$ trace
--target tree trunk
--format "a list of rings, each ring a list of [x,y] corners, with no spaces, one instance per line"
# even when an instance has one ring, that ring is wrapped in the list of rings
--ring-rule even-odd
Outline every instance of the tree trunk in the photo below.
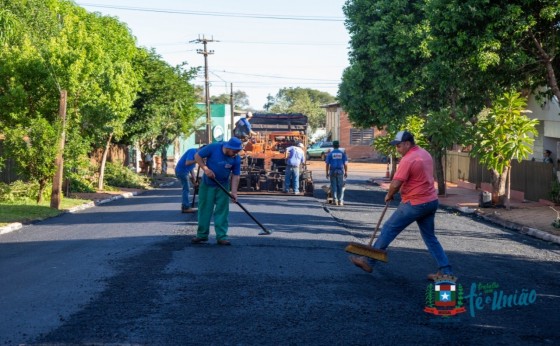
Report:
[[[161,152],[161,162],[162,160],[161,169],[161,174],[165,176],[167,173],[167,144],[163,146]]]
[[[43,194],[46,188],[47,183],[46,179],[43,179],[39,180],[39,187],[37,199],[37,204],[38,204],[42,203],[43,199]]]
[[[55,160],[56,172],[53,178],[52,190],[51,195],[50,207],[55,209],[59,209],[62,197],[62,188],[64,165],[63,155],[64,151],[65,143],[66,111],[67,99],[67,93],[66,89],[61,91],[59,106],[59,120],[61,123],[61,127],[62,127],[58,145],[58,152]]]
[[[443,159],[444,156],[440,153],[442,152],[437,151],[434,155],[434,160],[436,171],[436,177],[438,185],[438,195],[441,196],[445,196],[446,194],[446,185],[444,172]]]
[[[509,167],[506,167],[502,173],[503,174],[499,174],[496,170],[492,170],[492,202],[494,206],[504,206],[506,197],[506,184],[507,176],[509,171]]]
[[[553,58],[546,52],[542,46],[541,42],[535,37],[532,31],[529,32],[531,36],[534,44],[537,49],[539,57],[545,68],[547,72],[547,78],[548,85],[555,96],[560,100],[560,89],[558,85],[554,70],[553,62]]]
[[[100,167],[100,172],[98,186],[98,190],[103,190],[104,188],[104,171],[110,145],[112,138],[113,133],[110,133],[110,134],[106,143],[106,145],[103,154]]]
[[[391,156],[390,158],[391,164],[390,180],[393,180],[393,178],[396,172],[397,168],[397,160]]]
[[[506,209],[509,210],[511,209],[511,167],[508,167],[507,171],[508,171],[507,175],[506,176],[507,180],[506,189]]]

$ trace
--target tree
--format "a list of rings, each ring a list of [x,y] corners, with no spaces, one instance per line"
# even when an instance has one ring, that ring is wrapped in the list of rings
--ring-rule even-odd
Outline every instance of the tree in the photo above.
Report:
[[[351,38],[350,66],[344,71],[338,97],[343,107],[349,114],[350,121],[359,126],[384,128],[394,134],[398,129],[406,128],[410,116],[422,118],[427,124],[432,115],[447,111],[447,117],[458,119],[457,104],[464,98],[460,83],[461,79],[449,67],[446,60],[438,60],[431,49],[430,25],[427,21],[422,1],[395,1],[381,0],[375,1],[357,0],[346,4],[344,11],[348,18],[347,25]],[[440,195],[445,193],[445,184],[442,161],[446,140],[438,136],[446,135],[444,131],[432,131],[429,136],[430,142],[429,148],[434,156]],[[462,119],[453,121],[463,122],[466,120]],[[436,126],[440,122],[430,122]]]
[[[506,180],[508,180],[511,168],[511,162],[514,158],[520,161],[529,157],[534,138],[538,133],[535,128],[538,124],[538,120],[530,119],[523,114],[526,104],[525,99],[518,93],[506,93],[493,103],[493,107],[483,116],[479,120],[473,130],[472,142],[473,146],[472,154],[479,158],[481,162],[493,172],[492,182],[493,188],[492,198],[495,205],[504,205],[504,200],[509,198],[509,185],[506,187]]]
[[[269,111],[273,113],[301,113],[307,115],[311,129],[316,129],[325,127],[326,123],[326,112],[320,107],[323,105],[335,102],[335,97],[325,92],[312,89],[295,87],[297,88],[286,88],[280,89],[269,108]],[[272,98],[267,100],[271,102]]]
[[[560,100],[560,91],[557,77],[560,72],[560,61],[555,58],[560,48],[560,25],[560,0],[543,0],[531,1],[519,0],[490,2],[482,0],[435,0],[427,3],[426,8],[434,35],[440,43],[440,52],[456,52],[468,58],[467,62],[485,75],[487,82],[508,87],[527,87],[533,89],[547,85],[546,93],[549,97],[554,95]],[[487,78],[491,74],[493,79]]]
[[[428,149],[434,157],[436,163],[441,163],[445,156],[448,149],[455,143],[465,143],[465,139],[464,122],[460,121],[455,117],[449,117],[450,110],[443,109],[439,111],[434,112],[427,115],[425,124],[423,125],[422,132],[428,143]],[[446,185],[444,166],[440,164],[435,165],[438,187],[438,195],[446,195]]]
[[[46,188],[49,182],[52,178],[55,172],[54,158],[57,154],[58,123],[51,124],[48,120],[40,117],[31,120],[27,126],[17,125],[16,127],[4,129],[6,137],[6,153],[15,160],[21,175],[39,183],[39,190],[36,199],[37,203],[41,203]]]
[[[449,1],[445,0],[423,1],[356,0],[347,3],[344,9],[351,38],[350,65],[344,72],[338,96],[351,121],[356,124],[375,126],[393,130],[401,127],[406,117],[412,115],[424,117],[431,126],[429,130],[430,147],[434,155],[438,182],[443,182],[442,155],[450,138],[447,131],[466,128],[475,123],[481,110],[491,106],[491,102],[508,90],[521,90],[543,86],[544,76],[548,76],[549,92],[553,90],[558,63],[553,57],[559,46],[557,23],[560,17],[560,0],[490,2],[485,0]],[[429,122],[430,116],[440,120]]]
[[[249,105],[248,96],[245,91],[237,90],[233,92],[233,101],[235,109],[241,110]],[[211,96],[210,101],[216,104],[230,104],[231,100],[231,94],[221,94],[217,96]]]
[[[56,116],[58,108],[57,104],[62,86],[66,84],[68,74],[59,74],[49,57],[53,46],[65,52],[67,61],[72,50],[67,47],[67,42],[61,17],[65,14],[72,18],[72,7],[67,3],[55,1],[9,1],[2,3],[0,14],[0,31],[5,33],[1,35],[0,68],[0,129],[6,136],[6,149],[19,164],[21,175],[39,183],[37,202],[41,202],[44,190],[49,180],[53,178],[55,170],[55,159],[58,155],[57,144],[63,129],[58,123]]]
[[[135,63],[136,69],[142,71],[143,75],[140,88],[133,106],[133,112],[126,124],[127,131],[124,141],[128,143],[139,142],[144,152],[149,152],[152,156],[157,152],[161,152],[165,161],[167,146],[171,143],[181,134],[189,135],[196,129],[195,122],[202,112],[196,107],[197,99],[196,89],[190,82],[196,74],[196,69],[187,69],[185,64],[174,67],[163,61],[161,57],[152,50],[139,49]]]
[[[273,96],[269,94],[267,96],[267,101],[265,105],[263,105],[263,108],[268,112],[270,109],[274,104],[275,100]]]
[[[61,90],[68,90],[68,140],[82,143],[70,143],[69,148],[75,149],[89,146],[106,148],[113,138],[121,135],[124,120],[129,115],[137,84],[136,72],[132,68],[132,55],[135,51],[135,42],[127,27],[113,18],[88,13],[70,1],[58,0],[18,0],[8,1],[4,0],[1,7],[17,18],[19,37],[11,39],[0,53],[0,89],[11,90],[0,98],[1,114],[7,114],[4,125],[27,130],[34,120],[43,118],[53,124],[56,120]],[[74,153],[65,152],[65,158],[74,159]],[[51,159],[46,152],[39,159]],[[59,138],[63,129],[58,127]],[[102,163],[100,174],[104,171]]]

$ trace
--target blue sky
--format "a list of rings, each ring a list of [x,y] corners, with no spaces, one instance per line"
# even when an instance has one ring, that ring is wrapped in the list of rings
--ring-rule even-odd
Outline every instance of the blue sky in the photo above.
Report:
[[[128,25],[140,46],[153,48],[168,62],[173,65],[185,61],[191,66],[204,66],[204,57],[195,50],[204,48],[202,44],[189,42],[203,36],[220,42],[208,43],[208,50],[213,50],[214,54],[208,56],[210,95],[229,93],[231,82],[234,90],[244,90],[249,96],[250,107],[261,110],[269,93],[274,97],[281,87],[302,87],[326,91],[335,97],[343,70],[348,66],[347,51],[349,36],[344,25],[344,15],[342,10],[345,0],[285,0],[281,1],[251,0],[162,0],[158,1],[136,0],[87,0],[75,2],[87,10],[117,17]],[[193,83],[204,86],[204,72]]]

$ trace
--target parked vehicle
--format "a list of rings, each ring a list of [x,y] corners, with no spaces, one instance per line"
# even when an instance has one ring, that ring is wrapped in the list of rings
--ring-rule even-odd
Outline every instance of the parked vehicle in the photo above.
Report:
[[[309,160],[313,158],[320,158],[321,160],[325,160],[327,154],[334,149],[332,141],[319,141],[321,142],[317,142],[312,145],[307,149],[306,156],[307,160]],[[338,148],[343,151],[344,151],[344,148]]]

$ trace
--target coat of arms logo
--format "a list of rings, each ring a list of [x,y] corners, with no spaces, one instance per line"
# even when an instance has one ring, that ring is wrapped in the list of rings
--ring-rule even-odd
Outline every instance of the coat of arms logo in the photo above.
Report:
[[[435,278],[433,283],[429,284],[426,290],[426,305],[424,309],[425,312],[443,317],[447,317],[454,316],[460,313],[466,312],[464,305],[463,289],[462,285],[456,283],[456,278],[448,275],[443,275]]]

